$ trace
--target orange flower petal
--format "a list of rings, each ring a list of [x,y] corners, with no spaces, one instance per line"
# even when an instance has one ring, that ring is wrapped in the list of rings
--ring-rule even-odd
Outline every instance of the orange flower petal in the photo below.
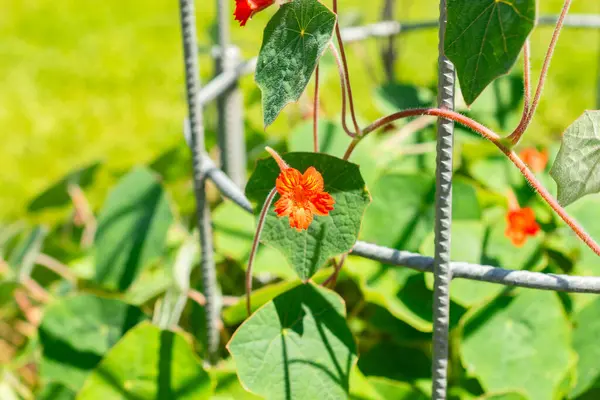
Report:
[[[244,26],[250,17],[254,14],[264,9],[273,4],[274,4],[275,0],[236,0],[236,8],[234,12],[235,20],[238,20],[240,22],[240,26]]]
[[[239,21],[240,26],[245,26],[248,20],[251,16],[253,12],[251,6],[247,0],[236,0],[236,7],[234,12],[235,20]]]
[[[299,171],[293,168],[287,168],[281,172],[276,180],[276,189],[279,194],[283,196],[294,191],[297,187],[301,185],[302,176]]]
[[[292,212],[289,217],[290,227],[297,229],[299,231],[304,230],[308,228],[313,219],[313,215],[310,209],[307,209],[303,207],[296,207]]]
[[[311,205],[311,210],[316,214],[322,216],[327,216],[334,207],[335,201],[331,195],[325,192],[321,192],[313,197],[310,201]]]
[[[279,199],[279,200],[275,202],[275,208],[274,210],[276,214],[280,217],[287,216],[292,212],[294,205],[293,201],[289,198],[289,197],[285,196]]]
[[[518,246],[523,245],[527,237],[536,235],[539,232],[540,228],[535,219],[535,212],[530,208],[520,208],[511,210],[507,214],[507,221],[508,225],[505,232],[506,236],[511,239],[512,243]]]
[[[526,148],[520,152],[520,156],[523,161],[529,166],[532,171],[537,173],[544,171],[548,162],[548,152],[545,148],[542,152],[534,148]]]
[[[324,182],[322,176],[315,168],[311,166],[306,170],[302,176],[302,184],[303,188],[307,191],[314,192],[322,192],[324,188]]]

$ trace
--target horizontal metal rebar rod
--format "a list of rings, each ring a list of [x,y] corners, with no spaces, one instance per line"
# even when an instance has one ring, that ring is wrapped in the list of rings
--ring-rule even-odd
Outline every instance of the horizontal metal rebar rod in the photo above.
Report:
[[[451,262],[451,268],[452,278],[460,278],[514,286],[556,291],[590,293],[600,293],[600,277],[573,276],[558,274],[551,274],[519,270],[513,270],[490,266],[460,262]],[[357,241],[350,254],[377,261],[390,265],[402,266],[424,272],[433,272],[433,258],[410,252],[397,250],[365,242]],[[205,156],[202,164],[206,175],[212,180],[223,195],[228,198],[248,212],[252,212],[252,205],[240,189],[232,182],[224,172],[217,168],[211,160]]]
[[[383,38],[413,31],[438,27],[438,21],[432,19],[431,21],[415,22],[408,22],[386,21],[355,27],[347,27],[342,29],[342,40],[347,43],[364,40],[370,38]],[[239,67],[234,70],[224,72],[218,75],[205,85],[204,85],[199,94],[199,99],[200,107],[216,99],[218,96],[229,88],[241,77],[254,72],[257,64],[257,57],[241,63]],[[600,15],[595,14],[583,15],[568,15],[565,20],[564,26],[574,28],[600,28]],[[545,15],[538,18],[538,24],[543,25],[554,25],[559,17],[555,15]]]

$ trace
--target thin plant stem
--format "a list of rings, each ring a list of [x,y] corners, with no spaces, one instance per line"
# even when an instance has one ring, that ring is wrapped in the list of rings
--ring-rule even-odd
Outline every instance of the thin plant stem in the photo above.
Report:
[[[491,142],[509,158],[520,171],[528,182],[540,195],[546,202],[573,231],[594,253],[600,256],[600,245],[568,214],[536,178],[534,173],[529,170],[527,166],[520,158],[517,153],[511,150],[510,145],[506,140],[501,138],[498,134],[478,122],[471,119],[459,113],[448,110],[436,108],[421,108],[405,110],[381,118],[377,120],[363,130],[363,136],[355,138],[348,147],[343,159],[348,159],[357,144],[369,133],[396,120],[408,117],[423,115],[431,115],[452,120],[460,124],[473,130]]]
[[[350,111],[356,134],[360,137],[360,128],[357,122],[354,106],[352,90],[350,81],[348,65],[345,53],[343,42],[339,25],[340,24],[336,21],[335,27],[336,35],[337,39],[344,71],[344,74],[346,83],[346,87],[348,94],[348,100]],[[338,16],[337,0],[333,0],[333,12]]]
[[[436,121],[436,118],[431,116],[421,116],[409,122],[395,132],[390,135],[389,139],[386,140],[384,144],[384,148],[393,148],[401,143],[406,139],[411,136],[416,132],[425,128],[432,124]]]
[[[246,286],[246,305],[248,316],[251,316],[251,301],[252,279],[252,269],[256,253],[257,252],[260,239],[267,213],[277,192],[275,188],[273,188],[265,200],[258,220],[257,227],[254,237],[248,263],[245,282]]]
[[[266,146],[265,149],[275,160],[277,163],[281,171],[282,171],[289,168],[289,166],[275,150],[268,146]]]
[[[356,133],[351,131],[348,127],[346,121],[346,114],[347,110],[346,99],[346,84],[344,71],[341,59],[338,51],[334,44],[330,42],[329,47],[333,55],[337,65],[340,79],[340,83],[342,99],[342,104],[341,111],[342,113],[341,118],[342,126],[345,132],[351,137],[355,137]]]
[[[40,265],[60,276],[71,283],[76,283],[77,279],[76,275],[65,265],[56,259],[43,253],[39,253],[36,258],[36,264]]]
[[[334,271],[322,284],[322,286],[327,287],[329,284],[333,289],[337,283],[337,279],[345,261],[348,255],[348,253],[343,253],[338,262],[334,262]]]
[[[319,152],[318,124],[319,110],[319,66],[318,63],[315,72],[315,89],[314,93],[313,116],[313,149],[315,153]]]
[[[540,100],[543,89],[552,57],[561,31],[564,24],[565,17],[567,16],[572,0],[565,0],[561,13],[559,16],[554,32],[545,57],[540,76],[534,97],[528,112],[527,118],[525,123],[522,127],[521,124],[509,137],[513,144],[517,144],[520,139],[532,120]]]
[[[523,57],[524,61],[523,63],[524,85],[524,103],[522,115],[520,122],[511,135],[522,135],[525,129],[529,115],[531,98],[530,66],[530,43],[529,39],[527,39],[523,48]]]
[[[206,306],[206,299],[204,295],[200,292],[194,289],[188,289],[187,296],[192,300],[202,307]]]

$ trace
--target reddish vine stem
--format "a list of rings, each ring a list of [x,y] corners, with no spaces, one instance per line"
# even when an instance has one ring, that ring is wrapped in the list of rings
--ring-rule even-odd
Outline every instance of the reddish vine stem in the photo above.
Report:
[[[569,215],[543,186],[516,153],[509,148],[504,140],[497,134],[490,129],[479,123],[459,113],[449,110],[434,108],[421,108],[405,110],[384,117],[377,120],[363,130],[363,136],[355,138],[348,147],[343,159],[348,159],[356,146],[364,136],[371,132],[396,120],[408,117],[422,115],[431,115],[452,120],[471,129],[490,141],[509,158],[520,171],[528,182],[558,215],[593,252],[600,256],[600,245]]]
[[[360,127],[357,122],[354,106],[352,90],[350,81],[348,65],[346,57],[343,43],[340,28],[337,20],[335,26],[336,36],[341,56],[342,63],[345,77],[346,88],[348,92],[348,101],[351,115],[357,137],[361,135]],[[337,0],[333,0],[333,12],[338,16]]]
[[[265,201],[258,220],[257,227],[254,237],[248,263],[248,267],[246,273],[246,305],[248,316],[251,316],[251,301],[252,279],[252,269],[260,238],[263,229],[266,216],[274,197],[277,192],[275,188],[273,188],[265,200]]]
[[[526,120],[524,124],[520,124],[509,137],[513,144],[517,144],[524,132],[532,121],[534,115],[540,100],[550,64],[560,33],[564,24],[564,21],[570,7],[572,0],[565,0],[561,13],[559,17],[550,43],[544,61],[536,90],[531,106],[528,111]]]
[[[336,47],[330,41],[329,46],[337,65],[340,79],[340,83],[342,99],[342,114],[341,118],[342,126],[345,132],[351,137],[355,137],[357,135],[349,129],[346,122],[346,108],[347,110],[346,101],[346,87],[344,71],[341,59]]]
[[[530,71],[530,43],[529,39],[527,39],[523,48],[523,56],[524,60],[523,64],[524,84],[524,103],[522,115],[520,122],[511,135],[518,136],[522,135],[525,129],[530,109],[531,94]]]
[[[348,253],[344,253],[340,258],[339,262],[335,262],[335,259],[334,262],[334,271],[322,284],[322,286],[326,287],[330,284],[331,284],[331,288],[334,288],[337,282],[337,279],[345,261],[348,255]]]
[[[319,67],[318,63],[315,72],[315,89],[314,93],[313,116],[313,142],[314,140],[313,149],[316,154],[319,152],[318,129],[319,104]]]

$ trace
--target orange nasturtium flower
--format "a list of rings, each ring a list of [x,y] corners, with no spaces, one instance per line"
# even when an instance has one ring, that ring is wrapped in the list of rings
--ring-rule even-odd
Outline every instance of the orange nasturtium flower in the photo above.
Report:
[[[275,0],[236,0],[236,7],[234,12],[235,20],[240,21],[240,26],[244,26],[248,20],[256,13],[262,10],[275,3]]]
[[[515,246],[519,247],[524,244],[528,236],[534,236],[539,232],[540,228],[535,219],[535,215],[533,209],[526,207],[521,209],[513,193],[511,192],[509,196],[509,209],[506,216],[507,222],[507,226],[505,234]]]
[[[327,216],[334,207],[335,201],[331,195],[324,191],[324,181],[322,175],[313,167],[309,167],[303,174],[298,170],[287,165],[275,151],[267,147],[267,151],[275,158],[281,170],[281,172],[276,180],[275,187],[280,196],[279,200],[275,204],[275,213],[280,217],[289,216],[289,226],[299,231],[307,229],[311,223],[315,215]]]
[[[538,173],[544,171],[548,162],[548,154],[547,150],[539,151],[534,148],[526,148],[520,152],[520,158],[530,167],[533,172]]]

